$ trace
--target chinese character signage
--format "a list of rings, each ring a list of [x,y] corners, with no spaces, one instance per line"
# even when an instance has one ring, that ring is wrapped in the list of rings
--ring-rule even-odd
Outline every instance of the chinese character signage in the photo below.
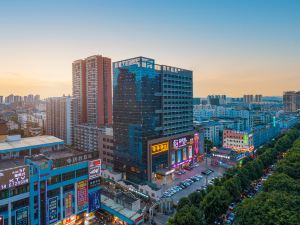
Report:
[[[50,198],[49,197],[48,202],[49,218],[49,223],[53,223],[58,221],[58,200],[57,195],[56,197]]]
[[[21,167],[14,168],[12,169],[4,170],[0,171],[0,191],[6,189],[11,188],[25,184],[27,184],[29,181],[29,170],[28,166],[23,166]]]
[[[15,219],[16,223],[14,224],[19,225],[29,225],[28,216],[28,208],[27,206],[22,208],[21,208],[17,210],[16,210],[15,214],[16,212]]]
[[[151,151],[152,155],[155,155],[160,153],[165,152],[169,150],[169,145],[168,141],[162,143],[156,144],[151,145]]]
[[[85,153],[76,155],[75,156],[62,158],[56,159],[53,160],[53,167],[55,168],[69,165],[79,163],[85,161],[91,160],[97,158],[99,158],[99,153],[98,151],[94,151],[94,152]]]
[[[78,182],[77,189],[77,204],[78,210],[79,212],[87,208],[88,206],[88,184],[87,180],[83,180],[83,181]]]
[[[97,191],[90,193],[89,194],[89,212],[92,212],[100,208],[101,206],[101,199],[100,190],[97,190]]]
[[[100,177],[101,173],[101,160],[99,159],[91,161],[89,163],[89,178],[90,180],[96,178]]]
[[[181,138],[173,140],[173,148],[175,149],[186,146],[188,141],[187,142],[187,138],[186,137],[182,137],[184,138]]]
[[[67,218],[71,216],[72,216],[73,212],[72,203],[72,192],[68,192],[67,194],[66,192],[65,199],[65,217]]]

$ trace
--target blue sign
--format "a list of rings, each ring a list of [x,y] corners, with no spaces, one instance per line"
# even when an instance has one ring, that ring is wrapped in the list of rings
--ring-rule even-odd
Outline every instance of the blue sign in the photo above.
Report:
[[[178,150],[177,153],[177,163],[183,162],[182,161],[182,154],[181,150]]]
[[[49,223],[53,223],[58,221],[58,197],[56,196],[57,197],[49,198],[48,203],[49,219],[48,218],[49,222]]]
[[[15,219],[16,221],[16,225],[29,225],[28,216],[28,207],[25,207],[21,208],[17,210],[16,210],[15,214],[16,213]]]
[[[101,195],[100,190],[99,190],[89,193],[89,212],[92,212],[100,208],[101,206]]]

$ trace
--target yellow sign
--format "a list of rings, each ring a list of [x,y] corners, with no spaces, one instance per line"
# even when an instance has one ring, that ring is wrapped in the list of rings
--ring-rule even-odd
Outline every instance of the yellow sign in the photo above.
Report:
[[[169,143],[167,142],[162,142],[164,143],[155,144],[151,146],[151,149],[152,155],[158,154],[169,150]]]

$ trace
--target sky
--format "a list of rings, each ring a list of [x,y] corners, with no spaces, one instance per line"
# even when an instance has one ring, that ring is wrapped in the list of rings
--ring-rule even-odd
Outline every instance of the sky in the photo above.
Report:
[[[72,61],[97,54],[109,57],[114,61],[140,56],[153,58],[158,63],[193,70],[194,82],[194,97],[212,94],[224,94],[235,97],[245,94],[281,95],[284,90],[300,90],[300,1],[295,0],[108,0],[12,0],[0,2],[0,95],[8,95],[12,93],[20,95],[39,94],[43,97],[72,94]]]

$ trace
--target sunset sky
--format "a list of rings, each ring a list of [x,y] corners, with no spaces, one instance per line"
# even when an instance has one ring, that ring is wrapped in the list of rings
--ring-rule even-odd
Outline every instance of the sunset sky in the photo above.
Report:
[[[194,96],[206,96],[210,94],[226,94],[230,96],[239,96],[245,94],[282,95],[283,90],[300,90],[300,1],[294,0],[153,0],[67,0],[20,1],[13,0],[0,2],[0,95],[16,94],[23,95],[31,93],[39,94],[43,97],[71,94],[72,61],[96,54],[101,54],[116,61],[141,55],[155,59],[158,63],[194,70]]]

